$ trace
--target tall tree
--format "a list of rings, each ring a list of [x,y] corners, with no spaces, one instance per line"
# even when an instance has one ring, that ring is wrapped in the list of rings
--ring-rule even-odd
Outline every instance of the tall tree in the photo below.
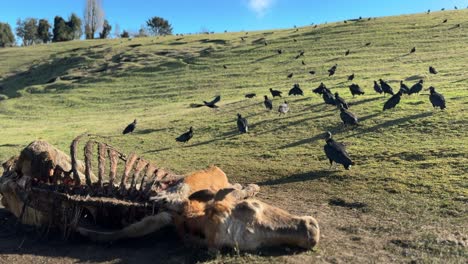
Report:
[[[143,25],[142,25],[137,34],[133,35],[136,37],[147,37],[148,35],[147,31]]]
[[[57,15],[54,19],[53,38],[52,42],[56,42],[67,41],[73,39],[73,38],[70,33],[71,33],[71,29],[70,28],[62,17],[58,16]]]
[[[72,13],[67,24],[70,28],[72,33],[73,39],[80,39],[82,34],[82,20],[74,13]]]
[[[2,47],[13,46],[15,42],[15,39],[10,26],[8,23],[1,23],[0,21],[0,47]]]
[[[147,26],[152,35],[158,36],[159,35],[171,35],[172,33],[172,27],[168,20],[164,19],[165,18],[155,16],[147,20]]]
[[[120,38],[120,28],[119,24],[115,24],[114,31],[114,38]]]
[[[52,34],[50,33],[50,29],[51,27],[49,23],[46,19],[40,19],[39,21],[37,33],[38,33],[38,38],[44,43],[48,43],[50,40],[51,42]]]
[[[112,27],[109,23],[108,20],[104,20],[104,22],[102,32],[99,33],[99,35],[101,39],[105,39],[110,36],[110,33],[112,29]]]
[[[84,19],[85,31],[86,39],[93,39],[96,32],[97,32],[102,28],[104,21],[104,12],[102,8],[102,1],[100,0],[86,0],[86,4],[84,12]]]
[[[24,46],[28,46],[39,42],[40,40],[38,36],[38,20],[35,18],[27,18],[24,20],[18,19],[17,22],[16,35],[20,38],[21,38]]]

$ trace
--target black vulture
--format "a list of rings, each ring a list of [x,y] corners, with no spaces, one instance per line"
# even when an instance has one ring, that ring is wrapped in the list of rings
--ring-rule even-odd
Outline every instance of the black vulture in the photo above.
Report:
[[[426,13],[429,14],[431,11],[429,8]]]
[[[268,99],[267,95],[264,95],[264,104],[267,109],[272,110],[273,107],[272,100]]]
[[[182,134],[178,137],[176,139],[177,142],[181,142],[185,143],[189,141],[193,136],[193,128],[191,127],[190,126],[189,131],[188,131]]]
[[[289,111],[289,107],[287,102],[285,100],[284,103],[280,104],[279,108],[278,109],[279,115],[284,114],[285,114]]]
[[[132,123],[131,123],[123,130],[122,134],[126,134],[131,133],[135,130],[137,122],[136,118]]]
[[[445,11],[445,8],[441,8],[441,11]]]
[[[218,102],[219,102],[221,97],[219,95],[215,97],[212,101],[208,102],[207,101],[203,101],[204,104],[192,104],[190,105],[192,108],[203,107],[201,106],[206,106],[210,108],[217,108],[219,107],[215,104]]]
[[[287,78],[292,78],[293,77],[293,73],[291,73],[287,75]]]
[[[365,93],[359,85],[355,84],[351,84],[349,87],[350,91],[354,98],[355,95],[361,95],[365,94]]]
[[[326,105],[327,104],[332,105],[336,105],[333,94],[332,95],[331,91],[326,88],[325,88],[322,93],[322,97]]]
[[[248,131],[248,124],[247,119],[242,117],[241,114],[238,113],[237,116],[237,123],[238,129],[240,134],[249,132]]]
[[[323,92],[327,90],[329,91],[327,87],[325,86],[323,82],[321,82],[319,86],[311,91],[314,91],[312,92],[318,94],[322,94],[325,93]]]
[[[343,143],[337,142],[332,138],[332,136],[331,132],[327,132],[326,139],[326,143],[324,146],[324,151],[330,163],[330,168],[332,168],[333,162],[338,163],[343,165],[346,170],[349,170],[350,166],[355,164],[351,159],[349,155],[346,150],[346,148]]]
[[[269,44],[265,41],[264,44],[266,46]]]
[[[401,90],[403,94],[409,94],[410,89],[409,88],[406,84],[403,83],[403,80],[401,80],[400,83],[400,90]]]
[[[371,42],[368,42],[364,45],[366,46],[370,46],[371,44]]]
[[[437,74],[439,72],[432,66],[430,66],[429,69],[429,73],[433,74]]]
[[[302,55],[303,57],[305,52],[304,51],[300,51],[300,53],[294,58],[296,59],[300,58]]]
[[[303,61],[305,60],[302,60],[302,65],[306,65],[307,64]]]
[[[394,95],[394,93],[392,87],[387,83],[381,79],[379,79],[380,85],[382,89],[383,93],[384,91],[384,97],[386,93],[393,95]]]
[[[331,67],[328,71],[329,72],[329,76],[333,76],[334,75],[338,65],[336,63],[335,65]]]
[[[340,117],[344,124],[345,125],[358,125],[358,120],[357,116],[348,110],[343,107],[343,105],[341,105],[340,108]]]
[[[354,80],[354,76],[355,78],[354,72],[352,75],[348,76],[348,81],[350,81]]]
[[[349,106],[346,102],[342,97],[340,97],[338,92],[335,92],[335,103],[337,107],[341,107],[341,106],[345,108],[345,109],[349,109]]]
[[[222,66],[224,67],[222,68],[227,69],[227,66],[225,65]]]
[[[345,52],[345,56],[348,56],[350,54],[350,50],[349,49]]]
[[[442,23],[446,23],[448,20],[448,19],[446,19],[442,21],[444,22]]]
[[[281,97],[283,96],[281,96],[282,92],[277,90],[272,90],[274,89],[270,88],[270,91],[274,99],[274,97]]]
[[[299,95],[303,96],[303,92],[299,85],[300,84],[294,84],[293,88],[291,88],[288,94],[289,95]]]
[[[445,99],[443,95],[435,91],[435,88],[431,86],[432,87],[429,87],[430,92],[430,96],[429,98],[434,108],[436,107],[440,107],[441,110],[444,110],[446,107],[446,103]]]
[[[458,10],[458,7],[456,6],[453,7],[455,8],[453,9]]]
[[[297,40],[295,39],[292,40],[295,42],[297,42]]]
[[[309,71],[310,74],[313,75],[317,72],[314,71],[313,70]]]
[[[205,106],[212,108],[217,108],[219,107],[215,104],[220,101],[221,98],[218,94],[218,96],[216,96],[213,100],[209,102],[203,101]]]
[[[416,47],[413,47],[410,51],[410,53],[412,53],[416,52]]]
[[[411,87],[408,94],[410,95],[413,94],[418,93],[419,95],[419,93],[423,88],[423,82],[425,82],[421,79],[420,81]]]
[[[244,37],[241,37],[241,41],[245,41]]]
[[[278,49],[277,52],[278,54],[282,54],[284,52],[280,49]]]
[[[244,96],[247,98],[251,98],[256,97],[256,94],[254,93],[249,93]]]
[[[386,101],[383,108],[383,111],[394,108],[400,101],[402,93],[401,89],[399,92],[395,94]]]
[[[384,93],[383,92],[382,88],[380,86],[377,82],[378,81],[374,81],[374,87],[373,87],[375,91],[376,92],[380,94]]]

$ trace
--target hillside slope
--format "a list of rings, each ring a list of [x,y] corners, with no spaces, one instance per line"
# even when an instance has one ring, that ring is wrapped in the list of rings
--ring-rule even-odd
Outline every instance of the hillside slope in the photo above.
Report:
[[[135,151],[163,166],[184,173],[215,164],[221,167],[234,182],[261,184],[260,198],[296,213],[314,215],[322,226],[323,237],[318,250],[280,257],[230,254],[201,259],[216,262],[310,262],[402,262],[411,260],[460,263],[467,259],[468,143],[468,68],[468,9],[336,23],[282,30],[108,40],[78,41],[23,48],[0,49],[0,93],[10,98],[0,102],[0,161],[16,154],[32,140],[42,138],[66,151],[73,137],[83,132],[112,136],[111,143],[126,152]],[[397,91],[401,79],[409,86],[424,78],[424,87],[434,86],[447,100],[447,111],[433,110],[426,90],[417,95],[403,96],[400,104],[393,110],[381,112],[386,99],[373,91],[373,80],[386,79]],[[350,110],[361,119],[357,128],[343,128],[337,108],[324,104],[321,97],[310,92],[323,81],[333,92],[339,92],[350,104]],[[337,140],[345,142],[356,164],[348,172],[340,166],[331,170],[322,149],[324,131],[331,131]],[[262,95],[270,96],[268,88],[281,90],[285,95],[296,82],[304,91],[305,97],[288,97],[274,100],[274,112],[265,111]],[[142,254],[150,259],[156,254],[147,248],[130,253],[119,252],[87,261],[111,261],[112,257],[128,260],[130,254]],[[216,95],[221,95],[220,109],[190,108],[190,104],[210,100]],[[347,77],[354,72],[356,82],[365,90],[365,95],[352,97],[349,91]],[[250,125],[249,134],[237,135],[236,113],[246,116]],[[173,139],[191,126],[195,127],[194,138],[186,145],[179,144]],[[276,108],[285,98],[292,109],[286,116],[278,116]],[[136,118],[138,122],[135,134],[120,136],[122,129]],[[14,260],[18,255],[5,244],[0,251]],[[336,63],[338,67],[336,74],[328,78],[327,70]],[[433,66],[440,72],[436,75],[429,75],[428,66]],[[257,98],[245,99],[245,93],[257,93]],[[67,245],[60,245],[57,255],[68,250]],[[81,258],[78,253],[65,260],[71,262]],[[24,255],[42,255],[32,248]],[[302,49],[304,56],[296,59]],[[408,53],[415,46],[416,53]]]

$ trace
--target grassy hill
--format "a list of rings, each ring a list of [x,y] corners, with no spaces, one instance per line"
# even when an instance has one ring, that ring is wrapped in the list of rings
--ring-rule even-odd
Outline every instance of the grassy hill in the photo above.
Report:
[[[10,99],[0,101],[0,161],[16,154],[33,139],[44,139],[64,150],[75,136],[83,132],[112,136],[111,143],[128,153],[134,151],[176,172],[185,173],[214,164],[220,166],[234,182],[260,184],[262,189],[259,198],[296,213],[313,215],[320,223],[323,235],[318,250],[277,257],[268,256],[225,254],[203,259],[214,262],[360,262],[429,262],[462,263],[468,256],[468,132],[468,68],[468,10],[459,10],[335,23],[281,30],[109,40],[77,41],[22,48],[0,49],[0,92]],[[447,111],[433,110],[425,90],[420,95],[404,96],[395,110],[381,112],[386,98],[373,92],[373,80],[386,79],[397,91],[400,79],[410,86],[423,78],[425,87],[434,86],[447,100]],[[350,110],[359,116],[361,125],[355,128],[343,128],[337,108],[324,104],[322,98],[310,92],[323,81],[333,92],[338,92],[351,104]],[[336,140],[345,142],[356,164],[349,172],[341,168],[331,170],[323,152],[324,131],[332,131]],[[268,112],[263,106],[263,95],[269,95],[269,88],[281,90],[285,94],[298,82],[305,93],[305,97],[288,97],[274,100],[274,110],[286,98],[292,110],[285,116],[278,116],[276,111]],[[190,104],[212,99],[215,95],[221,95],[220,109],[190,108]],[[365,95],[352,98],[348,88],[347,75],[356,75],[354,82],[365,89]],[[250,123],[250,133],[237,135],[236,113],[241,113]],[[190,127],[194,126],[194,138],[186,145],[177,144],[174,139]],[[129,253],[118,252],[111,257],[124,260],[138,252],[151,259],[155,253],[149,248]],[[136,133],[120,137],[122,129],[135,118],[139,120]],[[338,63],[337,74],[328,78],[327,69]],[[434,66],[440,74],[429,75],[428,66]],[[245,93],[257,93],[257,98],[245,99]],[[181,260],[171,254],[167,262]],[[294,59],[301,50],[306,51],[303,57]],[[97,247],[96,251],[106,255],[105,248]],[[416,47],[416,53],[409,54],[411,47]],[[68,250],[67,245],[61,245],[61,250]]]

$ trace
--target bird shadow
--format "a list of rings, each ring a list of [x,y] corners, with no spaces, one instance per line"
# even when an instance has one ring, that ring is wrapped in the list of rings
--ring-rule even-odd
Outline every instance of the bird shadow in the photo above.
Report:
[[[338,173],[340,171],[332,170],[315,170],[308,172],[295,174],[285,177],[274,179],[269,179],[255,183],[261,186],[271,186],[292,183],[308,181],[313,181],[325,178],[336,181],[341,181],[345,179],[343,176]]]
[[[153,150],[149,150],[145,152],[143,152],[143,154],[154,153],[156,153],[172,149],[173,148],[167,147],[166,148],[162,148]]]
[[[152,133],[156,132],[165,131],[166,129],[167,128],[156,129],[148,128],[150,129],[145,129],[139,130],[132,132],[135,134],[143,135]]]
[[[223,140],[230,138],[231,138],[238,135],[239,134],[234,131],[230,131],[232,132],[225,133],[225,135],[220,135],[222,136],[214,139],[213,139],[196,143],[191,145],[185,146],[188,147],[195,147],[205,145],[207,145],[211,143]]]
[[[431,112],[423,112],[425,113],[421,113],[396,119],[394,120],[390,120],[380,124],[364,129],[357,133],[347,136],[347,138],[351,138],[360,135],[378,131],[378,130],[398,125],[406,122],[411,120],[428,117],[434,114]],[[377,115],[379,114],[374,114],[369,116],[368,115],[367,119],[371,118],[373,115]]]
[[[267,60],[268,59],[272,58],[277,56],[277,54],[273,54],[275,55],[271,55],[263,57],[253,61],[253,63],[255,63]]]
[[[321,139],[325,139],[324,138],[323,134],[319,134],[309,138],[304,139],[288,144],[280,147],[277,149],[285,149],[299,146],[304,144],[308,144],[314,142],[315,142]]]
[[[369,98],[357,101],[349,102],[349,106],[355,106],[370,102],[376,101],[381,99],[381,97],[372,97],[374,98]]]
[[[377,112],[379,113],[370,114],[359,118],[360,123],[361,122],[364,122],[375,117],[380,115],[383,112]]]

